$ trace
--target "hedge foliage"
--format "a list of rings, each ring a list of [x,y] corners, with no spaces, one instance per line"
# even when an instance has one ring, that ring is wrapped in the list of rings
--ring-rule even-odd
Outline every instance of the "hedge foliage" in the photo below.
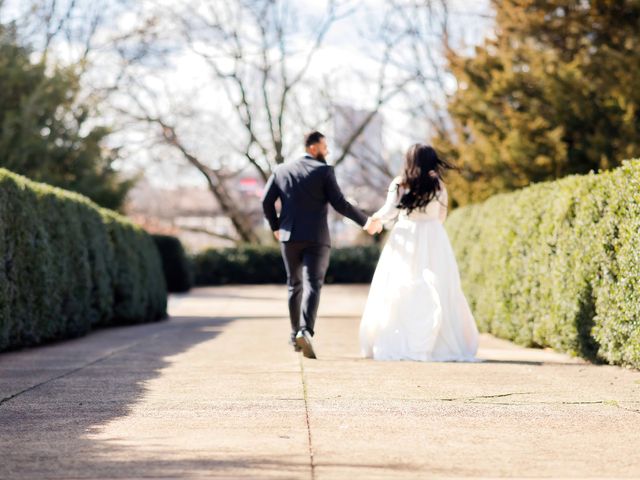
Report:
[[[284,283],[286,279],[286,273],[279,248],[275,246],[259,246],[248,245],[222,249],[210,249],[200,253],[194,257],[195,279],[197,285],[246,284]],[[355,247],[332,249],[331,260],[326,279],[326,283],[365,283],[370,282],[377,263],[380,251],[377,246]]]
[[[29,180],[0,168],[0,351],[84,334],[95,326],[156,320],[165,315],[167,297],[160,259],[152,239],[144,231],[116,213],[100,208],[83,196]]]
[[[186,254],[182,244],[178,238],[170,235],[152,235],[161,257],[166,284],[169,292],[181,293],[189,291],[193,284],[193,270],[190,260]]]
[[[545,346],[591,359],[640,368],[640,160],[634,160],[611,172],[569,177],[557,181],[538,184],[513,193],[497,195],[480,204],[467,206],[453,212],[446,223],[458,260],[465,292],[482,330],[527,346]]]

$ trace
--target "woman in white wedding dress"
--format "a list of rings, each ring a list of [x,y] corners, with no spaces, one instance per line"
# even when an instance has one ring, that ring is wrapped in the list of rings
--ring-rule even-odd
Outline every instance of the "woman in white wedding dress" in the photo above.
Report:
[[[360,343],[363,356],[377,360],[474,361],[478,345],[478,330],[462,290],[456,260],[443,224],[447,213],[447,190],[441,178],[444,170],[453,167],[439,158],[432,147],[416,143],[407,152],[403,175],[392,180],[385,205],[373,216],[385,222],[399,218],[390,233],[380,257],[373,279],[360,327]]]

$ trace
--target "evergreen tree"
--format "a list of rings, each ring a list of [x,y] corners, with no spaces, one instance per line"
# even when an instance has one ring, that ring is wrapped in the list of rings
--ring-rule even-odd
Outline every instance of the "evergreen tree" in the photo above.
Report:
[[[32,52],[29,48],[19,45],[14,28],[0,26],[0,166],[39,181],[82,193],[104,207],[118,209],[122,206],[126,195],[133,184],[133,180],[121,180],[112,165],[116,158],[116,152],[102,147],[103,140],[109,133],[108,129],[101,126],[91,127],[87,125],[91,117],[91,107],[87,105],[78,105],[76,100],[80,88],[79,79],[72,68],[56,68],[49,72],[44,62],[32,63],[30,59]]]
[[[615,167],[624,159],[640,156],[640,90],[636,86],[640,73],[640,0],[494,0],[496,23],[494,32],[470,58],[449,52],[449,62],[459,86],[448,104],[453,126],[448,135],[434,139],[434,144],[445,154],[457,161],[463,175],[451,179],[454,202],[460,204],[481,200],[497,192],[511,190],[535,182],[558,178],[570,174]]]

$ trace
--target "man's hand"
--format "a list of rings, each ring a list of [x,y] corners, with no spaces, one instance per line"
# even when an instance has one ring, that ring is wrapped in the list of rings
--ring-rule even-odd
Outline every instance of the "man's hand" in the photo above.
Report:
[[[277,231],[273,231],[273,234],[276,240],[279,241],[280,241],[280,235],[279,230],[275,230]]]
[[[380,219],[369,217],[367,221],[367,222],[363,228],[371,235],[377,234],[381,232],[383,227],[382,228],[382,223]]]

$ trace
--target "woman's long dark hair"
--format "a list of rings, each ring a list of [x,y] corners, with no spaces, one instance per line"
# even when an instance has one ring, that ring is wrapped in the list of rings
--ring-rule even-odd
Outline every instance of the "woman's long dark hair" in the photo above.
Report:
[[[413,144],[406,153],[404,169],[402,177],[402,185],[405,191],[399,200],[398,208],[407,210],[409,214],[416,209],[420,209],[426,206],[429,202],[433,200],[441,189],[440,181],[445,171],[451,169],[457,169],[452,164],[440,159],[434,149],[430,146],[422,144]]]

